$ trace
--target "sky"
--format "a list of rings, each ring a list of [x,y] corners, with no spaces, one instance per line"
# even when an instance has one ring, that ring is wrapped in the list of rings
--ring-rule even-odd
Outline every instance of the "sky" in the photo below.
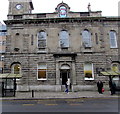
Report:
[[[120,0],[32,0],[33,2],[34,8],[33,13],[50,13],[54,12],[56,7],[57,7],[57,5],[63,1],[65,3],[67,3],[70,8],[71,11],[77,12],[81,12],[88,11],[87,7],[90,2],[91,6],[91,10],[94,11],[102,11],[102,16],[118,16],[118,3]],[[8,9],[9,4],[8,0],[1,0],[0,5],[0,22],[1,20],[3,24],[3,20],[6,20],[7,19]]]

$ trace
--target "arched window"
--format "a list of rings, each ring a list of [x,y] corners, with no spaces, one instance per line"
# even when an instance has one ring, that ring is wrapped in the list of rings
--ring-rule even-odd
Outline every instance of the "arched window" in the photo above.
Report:
[[[46,48],[46,38],[47,36],[45,31],[40,31],[38,34],[38,48]]]
[[[110,44],[110,48],[117,48],[117,44],[116,33],[115,31],[111,31],[109,32]]]
[[[19,64],[13,64],[12,67],[12,73],[15,74],[21,74],[21,65]]]
[[[92,46],[91,41],[91,34],[88,30],[84,30],[82,33],[83,45],[86,47],[91,47]]]
[[[61,48],[68,48],[69,46],[69,35],[67,31],[66,30],[62,30],[60,33],[60,44]]]
[[[119,71],[118,63],[113,63],[112,66],[112,71],[117,72]]]

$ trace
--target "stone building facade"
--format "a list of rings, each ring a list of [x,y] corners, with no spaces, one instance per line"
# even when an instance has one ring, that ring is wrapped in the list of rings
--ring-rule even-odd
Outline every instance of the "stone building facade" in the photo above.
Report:
[[[0,73],[3,73],[4,63],[4,56],[6,48],[6,35],[7,29],[6,31],[6,26],[4,25],[0,22]]]
[[[9,8],[8,19],[4,21],[7,26],[7,43],[5,59],[5,66],[4,73],[19,74],[21,75],[21,78],[17,79],[18,90],[23,91],[30,90],[53,91],[64,91],[64,85],[67,80],[69,80],[69,87],[70,91],[91,90],[96,90],[96,82],[99,80],[103,80],[106,90],[108,86],[108,77],[102,76],[99,72],[112,69],[113,70],[119,70],[119,64],[120,62],[118,58],[118,40],[119,36],[118,31],[118,24],[120,21],[119,17],[103,17],[101,11],[91,11],[89,4],[88,8],[88,12],[74,12],[70,11],[70,7],[64,2],[58,4],[53,13],[41,13],[33,14],[32,11],[34,9],[33,4],[31,0],[20,0],[22,1],[9,0]]]

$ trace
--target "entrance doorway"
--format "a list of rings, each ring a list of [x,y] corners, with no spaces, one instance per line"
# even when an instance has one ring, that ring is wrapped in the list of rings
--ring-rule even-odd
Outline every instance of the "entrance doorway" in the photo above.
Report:
[[[66,64],[65,64],[61,66],[60,72],[61,86],[61,91],[65,91],[66,88],[65,87],[66,82],[68,81],[69,85],[68,86],[69,91],[71,91],[71,85],[70,72],[70,66]]]
[[[61,70],[61,75],[60,73],[62,81],[62,85],[65,85],[68,79],[70,79],[70,70]]]

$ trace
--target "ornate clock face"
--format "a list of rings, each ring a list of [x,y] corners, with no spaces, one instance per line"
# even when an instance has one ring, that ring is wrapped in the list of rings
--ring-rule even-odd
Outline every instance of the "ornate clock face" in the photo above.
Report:
[[[17,4],[16,7],[16,9],[20,10],[21,8],[22,10],[22,5],[21,4]]]
[[[67,17],[67,11],[66,7],[62,6],[60,8],[60,13],[59,11],[60,15],[59,13],[60,17]]]

